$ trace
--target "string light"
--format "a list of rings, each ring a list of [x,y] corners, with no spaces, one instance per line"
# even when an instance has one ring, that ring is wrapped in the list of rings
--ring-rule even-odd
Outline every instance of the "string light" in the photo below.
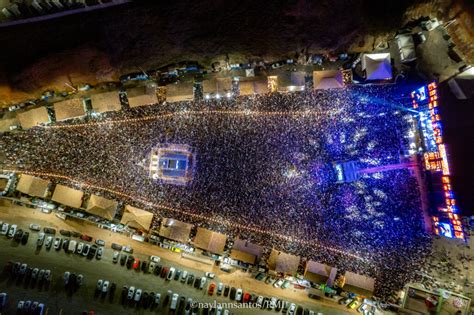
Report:
[[[224,225],[230,227],[279,238],[290,242],[294,242],[308,246],[312,246],[354,258],[366,262],[370,262],[358,255],[339,249],[323,245],[316,242],[302,239],[297,239],[287,235],[250,226],[232,222],[225,220],[220,220],[213,217],[192,212],[188,210],[174,208],[166,205],[156,203],[139,196],[134,196],[109,188],[96,185],[86,181],[80,181],[65,175],[50,173],[33,171],[9,169],[3,169],[0,171],[5,172],[32,175],[65,180],[70,182],[77,186],[84,187],[89,189],[105,191],[124,198],[136,201],[144,205],[177,213],[206,221]]]

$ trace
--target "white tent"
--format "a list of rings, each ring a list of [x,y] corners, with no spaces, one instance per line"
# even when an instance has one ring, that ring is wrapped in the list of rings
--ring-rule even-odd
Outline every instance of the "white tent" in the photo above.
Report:
[[[361,62],[362,66],[362,70],[366,70],[366,80],[386,80],[392,78],[392,71],[391,66],[390,53],[377,53],[373,54],[364,54]]]

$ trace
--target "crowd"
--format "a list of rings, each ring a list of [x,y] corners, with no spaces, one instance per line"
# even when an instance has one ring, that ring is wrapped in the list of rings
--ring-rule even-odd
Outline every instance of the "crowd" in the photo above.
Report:
[[[118,190],[178,209],[188,209],[194,213],[290,236],[293,240],[283,240],[279,237],[180,215],[170,210],[149,208],[159,217],[172,217],[262,244],[346,270],[370,275],[377,278],[377,296],[387,297],[410,280],[429,252],[430,240],[424,232],[420,200],[415,176],[406,168],[383,173],[361,174],[360,180],[349,183],[336,183],[336,176],[332,166],[334,162],[355,161],[360,169],[400,163],[400,138],[404,132],[406,113],[393,103],[394,87],[363,87],[205,101],[196,103],[186,102],[135,108],[125,112],[111,113],[102,118],[103,122],[119,119],[149,117],[166,113],[176,113],[147,121],[95,124],[72,128],[35,128],[25,132],[5,134],[0,141],[6,155],[4,167],[64,174],[75,179]],[[162,185],[148,177],[148,160],[152,147],[163,143],[188,144],[194,149],[196,162],[192,183],[186,186]],[[359,259],[332,251],[332,247],[364,258]],[[237,112],[218,113],[214,110]],[[296,240],[308,241],[305,245]]]

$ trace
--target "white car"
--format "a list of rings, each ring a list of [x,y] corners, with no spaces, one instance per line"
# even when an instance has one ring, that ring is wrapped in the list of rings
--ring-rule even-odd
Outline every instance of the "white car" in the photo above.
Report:
[[[184,271],[183,272],[181,276],[181,281],[183,284],[186,280],[188,273],[186,270]]]
[[[289,308],[288,313],[290,315],[291,315],[295,314],[296,308],[296,304],[292,303],[291,304]]]
[[[223,290],[224,286],[222,282],[219,282],[217,286],[217,290],[216,293],[217,295],[221,295]]]
[[[29,225],[29,228],[34,231],[40,231],[41,228],[40,225],[36,224],[33,224],[33,223]]]
[[[52,277],[51,272],[51,270],[45,270],[44,276],[44,280],[45,280],[49,282],[50,281]]]
[[[57,250],[59,250],[61,246],[61,240],[62,242],[61,238],[57,237],[54,240],[54,248]]]
[[[90,248],[90,245],[89,244],[85,244],[82,250],[82,254],[83,256],[87,256],[89,252]]]
[[[24,263],[22,264],[21,265],[19,270],[19,274],[23,275],[25,274],[28,267],[29,266],[25,263]]]
[[[37,247],[41,247],[43,245],[45,237],[45,233],[41,232],[38,235],[37,243]]]
[[[154,303],[157,305],[161,304],[160,303],[161,295],[160,293],[156,293],[155,296]]]
[[[52,245],[53,241],[53,237],[52,236],[48,236],[46,239],[45,243],[45,247],[48,249],[50,249]]]
[[[156,263],[152,262],[150,262],[148,266],[148,271],[149,273],[153,273],[154,270],[156,266]]]
[[[74,253],[76,250],[77,242],[75,240],[71,240],[69,243],[68,248],[68,252],[70,253]]]
[[[207,278],[214,279],[215,275],[215,274],[210,272],[206,272],[205,275]]]
[[[272,297],[269,303],[270,309],[275,309],[275,308],[277,305],[277,299],[276,297]]]
[[[135,291],[135,287],[131,286],[128,291],[128,293],[127,297],[129,300],[133,299]]]
[[[200,281],[199,289],[203,289],[206,283],[206,279],[207,281],[206,277],[202,277]]]
[[[42,281],[45,273],[45,270],[44,269],[40,269],[39,273],[38,274],[38,281]]]
[[[100,279],[97,281],[96,288],[98,291],[102,290],[103,281],[104,280]]]
[[[24,305],[26,303],[22,300],[20,300],[17,305],[17,310],[22,310],[24,309]]]
[[[2,235],[6,235],[8,232],[9,228],[9,224],[7,223],[3,223],[1,227],[1,231],[0,234]]]
[[[83,249],[84,247],[84,243],[80,242],[77,247],[76,252],[78,254],[82,254]]]
[[[256,301],[256,305],[260,307],[261,307],[264,299],[263,296],[258,296],[257,300]]]
[[[118,251],[114,251],[113,256],[113,263],[117,263],[119,258],[119,253]]]
[[[84,276],[81,274],[79,274],[76,279],[76,282],[78,286],[81,286],[83,284],[84,280]]]
[[[141,289],[137,289],[135,292],[134,299],[135,302],[139,302],[141,298],[142,292],[142,290]]]
[[[101,259],[104,252],[104,247],[99,246],[96,253],[96,259],[100,260]]]
[[[70,274],[70,273],[71,272],[67,271],[64,273],[64,282],[66,286],[69,282]]]
[[[150,256],[150,261],[157,263],[159,263],[161,259],[159,258],[161,257],[155,256]]]
[[[98,245],[101,246],[105,246],[105,241],[100,239],[98,239],[94,242]]]
[[[273,286],[276,288],[280,288],[283,283],[284,283],[284,279],[280,279],[274,283]]]
[[[102,291],[103,293],[107,293],[109,289],[110,283],[109,281],[105,280],[103,283],[102,287]]]
[[[169,280],[172,280],[174,276],[175,272],[175,268],[173,267],[172,266],[169,270],[168,275],[167,273],[167,278],[165,279]]]
[[[235,297],[235,299],[237,302],[241,302],[242,298],[242,289],[238,288],[240,289],[237,289]]]
[[[170,306],[170,310],[176,310],[179,296],[177,293],[174,293],[171,300]]]
[[[38,268],[34,268],[32,271],[31,276],[32,279],[36,279],[38,276],[39,270]]]
[[[15,234],[17,229],[17,225],[13,224],[12,224],[9,229],[8,232],[7,237],[9,238],[13,238]]]

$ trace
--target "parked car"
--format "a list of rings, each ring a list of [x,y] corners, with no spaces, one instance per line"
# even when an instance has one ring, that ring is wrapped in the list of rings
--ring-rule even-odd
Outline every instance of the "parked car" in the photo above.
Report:
[[[120,257],[120,265],[123,266],[124,266],[127,260],[127,255],[125,254],[121,254]]]
[[[291,284],[289,280],[285,280],[282,285],[281,288],[283,289],[287,289],[290,285]]]
[[[37,243],[36,241],[37,247],[41,247],[43,245],[45,237],[45,233],[41,232],[38,234]]]
[[[112,246],[112,249],[119,251],[123,250],[122,249],[122,245],[116,244],[117,243],[112,243],[111,248]]]
[[[48,236],[45,241],[45,246],[47,250],[48,248],[48,251],[51,247],[53,242],[53,238],[52,236]]]
[[[101,291],[103,286],[103,280],[101,279],[99,279],[96,284],[96,289],[97,291]]]
[[[38,276],[39,270],[38,268],[34,268],[32,271],[31,275],[31,279],[36,280]]]
[[[141,289],[137,289],[135,292],[134,300],[135,302],[139,302],[141,298],[142,292],[142,290]]]
[[[219,295],[221,295],[223,291],[223,288],[224,286],[222,282],[219,282],[218,286],[217,284],[217,290],[216,294]]]
[[[236,288],[234,287],[233,286],[230,290],[229,298],[232,300],[235,300],[236,292]]]
[[[133,254],[133,250],[130,246],[126,246],[122,248],[123,251],[130,254]]]
[[[107,293],[109,289],[110,283],[108,280],[105,280],[102,285],[102,290],[101,288],[102,293]]]
[[[213,281],[209,286],[208,291],[208,295],[212,296],[214,293],[215,287],[216,289],[216,285]]]
[[[128,300],[132,300],[134,296],[135,292],[135,287],[131,286],[128,290],[127,298]]]
[[[21,265],[19,269],[19,274],[21,275],[25,275],[26,271],[27,271],[28,265],[25,263],[21,264]]]
[[[225,298],[226,297],[230,294],[229,293],[230,287],[227,285],[225,285],[224,292],[223,294]]]
[[[186,281],[187,275],[188,277],[188,272],[185,270],[184,270],[181,276],[181,280],[179,280],[183,283],[187,282]]]
[[[134,257],[130,255],[131,256],[128,256],[126,263],[126,265],[127,269],[131,269],[132,266],[135,261],[135,258]]]
[[[161,294],[160,293],[156,293],[154,299],[154,303],[157,307],[160,303],[161,297]]]
[[[170,306],[170,310],[174,311],[175,309],[176,311],[179,295],[176,293],[174,293],[171,300]]]
[[[101,246],[105,246],[105,241],[100,239],[98,239],[94,242],[98,245]]]
[[[81,239],[88,242],[90,242],[94,239],[92,237],[85,234],[83,234],[82,236],[81,234]]]
[[[64,284],[67,286],[68,285],[71,273],[68,271],[67,270],[64,274],[63,278],[64,280]]]
[[[16,232],[17,232],[17,225],[13,224],[9,227],[9,228],[7,236],[8,238],[12,238],[14,237]]]
[[[295,314],[296,310],[296,304],[292,303],[291,303],[288,310],[288,314],[291,315]]]
[[[173,267],[171,267],[168,272],[167,275],[166,280],[172,280],[174,276],[175,272],[175,268]]]
[[[14,240],[18,242],[20,241],[23,235],[23,231],[22,229],[18,229],[14,235]]]
[[[71,240],[68,245],[68,252],[70,253],[74,253],[76,252],[77,242],[75,240]]]
[[[113,263],[117,263],[120,255],[118,251],[114,251],[112,259]]]
[[[174,280],[176,281],[179,280],[181,274],[181,270],[177,270],[174,276]]]
[[[100,246],[97,248],[96,259],[100,260],[102,257],[104,251],[104,247]]]
[[[240,289],[237,289],[235,299],[237,302],[241,302],[242,300],[242,296],[243,292],[242,289],[238,288]]]
[[[87,256],[89,252],[90,248],[90,245],[88,244],[84,244],[84,246],[82,250],[82,254],[83,256]]]
[[[56,230],[54,228],[44,227],[43,229],[44,233],[49,234],[54,234],[52,235],[56,234]]]
[[[62,228],[59,232],[60,234],[66,237],[71,237],[71,232],[66,230],[62,230]]]
[[[215,274],[210,272],[206,272],[205,275],[207,278],[212,279],[215,277]]]
[[[200,289],[202,290],[203,289],[205,285],[207,280],[206,277],[202,277],[200,281],[199,288]]]
[[[38,274],[38,281],[43,281],[44,279],[45,271],[44,269],[40,269],[39,273]]]
[[[62,239],[58,237],[57,236],[54,240],[54,249],[56,250],[60,250],[61,246]]]
[[[134,270],[138,270],[138,269],[140,265],[140,260],[137,258],[135,258],[133,263],[132,267]]]
[[[273,285],[276,289],[277,288],[282,287],[280,286],[284,283],[284,279],[281,278],[277,280]]]
[[[7,234],[9,230],[9,225],[8,223],[4,223],[1,225],[1,229],[0,234],[3,235],[7,235]]]
[[[83,284],[84,280],[84,276],[81,274],[79,274],[76,278],[76,283],[79,287],[80,286]]]
[[[188,286],[189,285],[192,285],[194,281],[194,276],[193,274],[189,274],[187,281]]]
[[[34,231],[40,231],[41,228],[40,225],[36,224],[33,224],[33,223],[29,225],[29,228]]]
[[[161,262],[160,261],[160,257],[156,256],[150,256],[150,261],[157,263]]]

